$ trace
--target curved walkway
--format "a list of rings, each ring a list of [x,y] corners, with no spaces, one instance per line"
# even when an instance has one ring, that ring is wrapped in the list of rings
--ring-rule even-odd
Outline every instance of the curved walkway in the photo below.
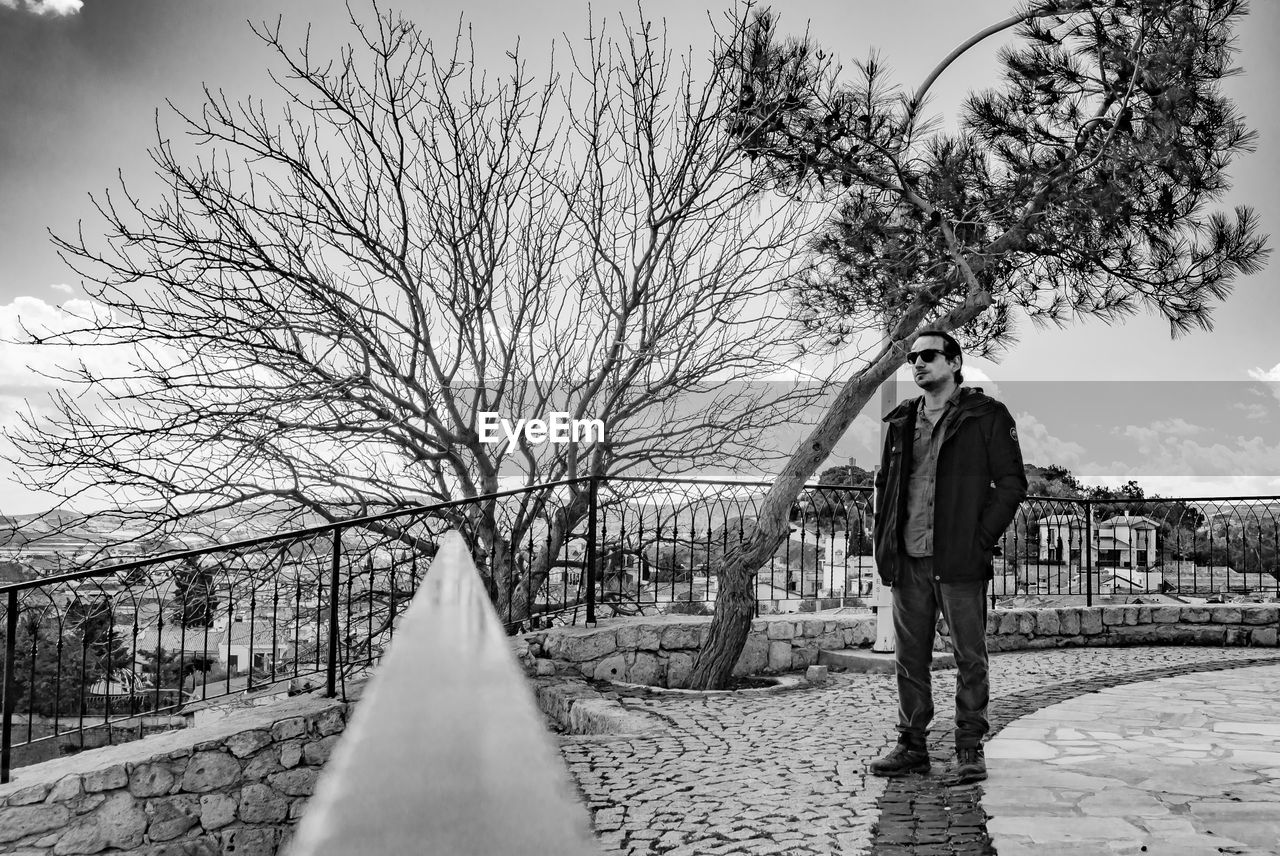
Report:
[[[1039,650],[992,655],[991,779],[983,785],[958,785],[952,778],[948,729],[955,673],[934,673],[939,722],[931,740],[935,759],[933,774],[888,781],[867,775],[866,764],[895,740],[896,696],[891,675],[837,674],[828,685],[772,694],[707,696],[662,694],[620,699],[624,704],[660,716],[671,725],[665,733],[642,736],[563,736],[561,749],[591,812],[604,851],[612,853],[694,856],[726,854],[909,854],[923,856],[1067,852],[1088,856],[1078,837],[1062,844],[1035,840],[1028,818],[1048,815],[1013,814],[1008,787],[1020,787],[1017,770],[1051,767],[1046,756],[1059,734],[1012,731],[1002,736],[1002,729],[1024,727],[1026,716],[1088,694],[1176,675],[1209,699],[1217,698],[1216,681],[1239,669],[1241,675],[1259,665],[1280,676],[1280,650],[1254,649],[1136,647]],[[1259,751],[1277,750],[1274,736],[1227,731]],[[1237,756],[1263,776],[1278,765],[1260,757]],[[1063,825],[1079,830],[1107,817],[1093,815]],[[1179,854],[1186,852],[1176,832],[1188,827],[1168,824]],[[1185,808],[1217,800],[1192,794]],[[1076,808],[1066,788],[1061,811]],[[1110,854],[1129,852],[1125,844],[1098,851]],[[1234,852],[1269,853],[1267,849],[1249,845]],[[1227,769],[1210,749],[1210,768]],[[1146,709],[1145,690],[1137,689],[1133,698]],[[1174,819],[1189,819],[1185,811],[1169,808]],[[1247,822],[1246,809],[1235,809],[1239,823]],[[1117,776],[1113,788],[1135,784]],[[1129,742],[1122,740],[1115,750],[1127,754]],[[1161,696],[1152,703],[1163,709],[1169,702]],[[1270,722],[1280,721],[1280,706]]]
[[[1202,672],[1115,687],[1040,709],[1003,729],[986,747],[992,773],[982,800],[991,839],[1000,856],[1069,852],[1075,856],[1099,856],[1140,852],[1214,856],[1224,853],[1280,854],[1280,665],[1266,665],[1221,672]]]

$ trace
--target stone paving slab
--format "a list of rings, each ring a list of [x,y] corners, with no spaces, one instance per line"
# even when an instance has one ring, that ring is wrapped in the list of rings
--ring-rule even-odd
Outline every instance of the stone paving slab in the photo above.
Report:
[[[983,807],[989,815],[987,830],[998,853],[1038,852],[1101,839],[1111,852],[1280,854],[1280,770],[1275,769],[1280,750],[1280,663],[1221,671],[1195,673],[1118,686],[1041,708],[1006,728],[986,745],[990,776],[984,787]]]
[[[897,699],[891,675],[836,673],[827,685],[759,695],[659,695],[618,699],[621,704],[665,721],[667,729],[644,735],[561,737],[561,750],[590,810],[603,851],[612,854],[812,854],[913,854],[994,854],[981,785],[960,785],[952,779],[949,741],[955,673],[933,673],[937,717],[930,747],[935,759],[933,774],[888,781],[868,775],[866,765],[894,743]],[[1022,651],[991,656],[993,733],[1012,725],[1011,740],[1041,741],[1042,734],[1019,720],[1036,710],[1102,689],[1168,675],[1280,662],[1280,650],[1196,647],[1137,647]],[[1007,834],[999,856],[1018,853],[1118,854],[1100,836],[1060,843],[1026,844]],[[1100,753],[1093,744],[1110,740],[1105,729],[1092,736],[1083,727],[1098,722],[1082,713],[1061,723],[1081,756]],[[1057,817],[1072,797],[1070,787],[1028,794],[1046,806],[1044,817]],[[1190,854],[1204,842],[1190,814],[1178,813],[1166,828],[1186,834]],[[1086,823],[1134,825],[1128,816],[1098,814]],[[1247,733],[1255,752],[1280,748],[1256,731]],[[1182,718],[1150,725],[1153,730],[1199,722],[1185,710]],[[1129,787],[1132,775],[1117,767],[1111,787]],[[1083,775],[1077,790],[1097,793],[1098,778]],[[1212,696],[1213,672],[1193,690]],[[1238,824],[1260,823],[1242,809]],[[1252,720],[1239,716],[1223,723],[1246,723]],[[1062,775],[1082,775],[1068,764]],[[1263,757],[1256,765],[1280,766]]]

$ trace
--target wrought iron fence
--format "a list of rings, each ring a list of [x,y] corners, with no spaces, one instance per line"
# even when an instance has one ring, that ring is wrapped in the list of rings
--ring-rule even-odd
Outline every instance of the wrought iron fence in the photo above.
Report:
[[[627,478],[578,478],[140,560],[93,566],[51,577],[0,585],[5,634],[0,778],[7,781],[9,768],[122,736],[130,727],[138,737],[167,714],[184,713],[223,696],[261,691],[290,692],[322,687],[332,696],[347,677],[376,663],[395,631],[396,621],[429,568],[442,532],[456,528],[468,541],[490,598],[510,633],[554,623],[578,623],[615,615],[711,612],[719,588],[712,569],[756,517],[769,482]],[[1192,597],[1277,595],[1280,498],[1176,499],[1113,501],[1031,497],[1002,536],[994,561],[993,602],[1010,595],[1051,596],[1092,604],[1098,596]],[[755,577],[758,613],[861,605],[873,578],[870,487],[808,485],[792,506],[789,536]]]
[[[1089,605],[1099,595],[1145,595],[1151,598],[1222,598],[1232,596],[1276,597],[1280,592],[1280,559],[1276,547],[1280,536],[1280,497],[1176,498],[1087,500],[1028,497],[1002,538],[995,591],[1006,594],[1082,596]]]

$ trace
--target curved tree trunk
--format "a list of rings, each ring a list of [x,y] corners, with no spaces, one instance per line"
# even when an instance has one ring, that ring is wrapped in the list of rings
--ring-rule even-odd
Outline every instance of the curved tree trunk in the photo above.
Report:
[[[726,687],[746,641],[754,611],[754,595],[752,584],[756,571],[765,564],[788,533],[788,515],[792,504],[806,482],[827,459],[832,449],[878,388],[902,364],[905,335],[885,347],[874,361],[845,386],[830,409],[793,455],[764,498],[755,526],[748,530],[742,542],[726,553],[717,571],[720,586],[708,639],[699,652],[689,679],[690,689],[720,689]]]

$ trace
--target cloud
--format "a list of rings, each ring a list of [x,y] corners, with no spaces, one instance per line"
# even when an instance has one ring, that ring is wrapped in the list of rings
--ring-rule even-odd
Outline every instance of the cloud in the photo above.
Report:
[[[1190,424],[1180,417],[1175,417],[1171,419],[1153,422],[1148,430],[1161,434],[1173,436],[1192,436],[1203,433],[1205,429],[1200,426]]]
[[[1280,400],[1280,363],[1278,363],[1268,371],[1260,368],[1248,369],[1249,376],[1268,385],[1277,399]]]
[[[130,353],[124,347],[81,347],[69,345],[29,344],[33,336],[47,336],[77,329],[86,325],[85,319],[102,318],[108,310],[85,299],[70,299],[57,306],[33,296],[20,296],[8,304],[0,305],[0,387],[47,388],[60,385],[52,376],[65,376],[68,368],[77,366],[82,360],[97,371],[119,374],[128,373]]]
[[[1082,479],[1086,472],[1096,478],[1136,478],[1145,486],[1144,478],[1199,478],[1224,483],[1235,481],[1248,481],[1280,483],[1280,443],[1271,442],[1259,436],[1235,438],[1229,442],[1201,442],[1188,436],[1177,437],[1163,430],[1164,422],[1145,426],[1129,425],[1124,428],[1123,435],[1136,443],[1136,453],[1108,464],[1089,463],[1080,469]]]
[[[73,286],[65,283],[55,283],[48,286],[53,290],[69,294],[74,294],[75,290]]]
[[[1045,425],[1028,412],[1019,412],[1015,416],[1024,462],[1039,466],[1058,465],[1074,470],[1082,460],[1085,450],[1080,444],[1053,436]]]
[[[1237,403],[1233,405],[1233,409],[1242,411],[1247,419],[1254,420],[1266,419],[1270,413],[1264,405],[1256,402],[1251,403]]]
[[[66,16],[78,13],[83,8],[83,0],[0,0],[0,6],[45,16]]]

